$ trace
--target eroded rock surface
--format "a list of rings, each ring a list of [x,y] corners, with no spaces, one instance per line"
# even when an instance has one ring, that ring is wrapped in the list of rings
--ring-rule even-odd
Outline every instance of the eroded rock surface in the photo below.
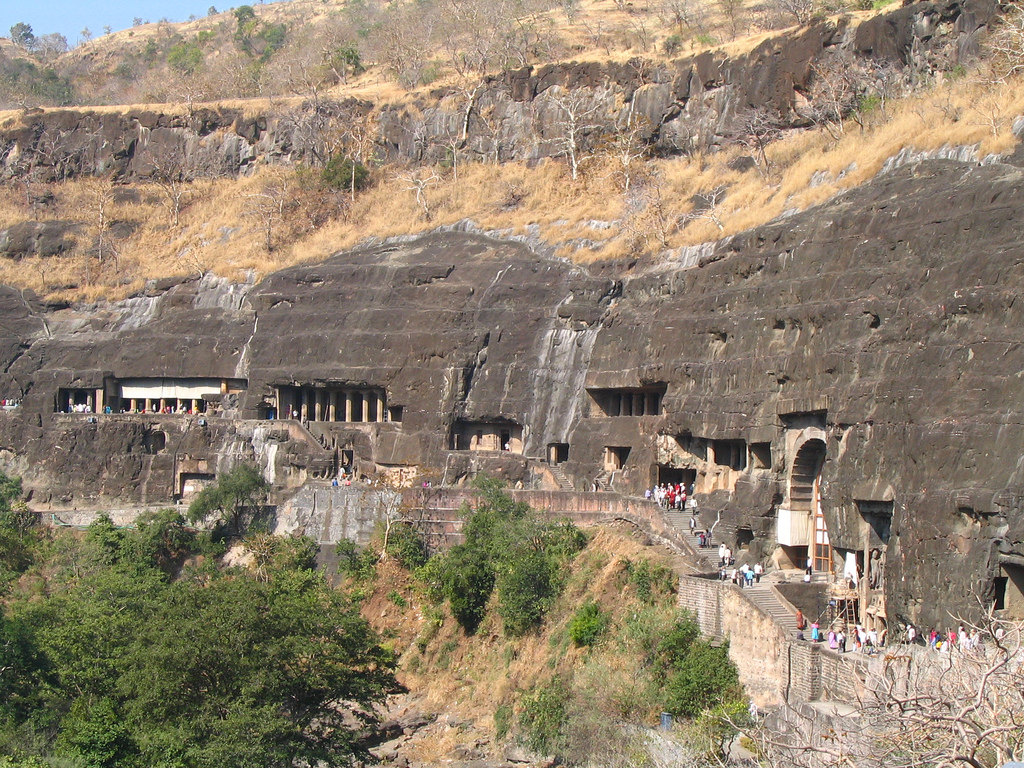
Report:
[[[282,490],[337,471],[339,465],[411,479],[419,469],[451,485],[482,469],[528,486],[590,488],[595,480],[634,495],[663,478],[694,482],[703,522],[754,557],[767,555],[786,536],[782,519],[818,498],[835,554],[860,553],[860,576],[884,584],[888,617],[944,622],[947,610],[972,610],[974,593],[993,601],[1001,578],[1024,554],[1021,468],[1024,311],[1018,298],[1024,284],[1024,176],[1018,167],[937,160],[907,165],[829,203],[712,246],[693,268],[673,261],[592,271],[475,234],[443,233],[342,253],[322,263],[285,269],[256,285],[233,286],[210,277],[151,287],[141,296],[115,305],[50,309],[10,288],[0,291],[3,336],[0,396],[21,402],[0,414],[0,453],[7,468],[23,475],[36,505],[54,507],[170,501],[239,458],[255,459]],[[126,379],[223,379],[228,390],[209,415],[55,413],[67,392],[105,392],[109,400]],[[325,392],[379,392],[378,415],[345,421]],[[307,394],[306,424],[284,418],[282,395],[301,387]],[[795,561],[807,553],[792,545],[776,551]],[[807,446],[820,448],[820,468],[807,460]]]

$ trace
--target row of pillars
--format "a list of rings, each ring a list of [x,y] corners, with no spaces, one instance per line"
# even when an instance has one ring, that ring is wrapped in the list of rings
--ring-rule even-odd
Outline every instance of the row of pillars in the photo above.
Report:
[[[386,420],[386,405],[383,391],[347,390],[331,390],[309,387],[289,387],[278,389],[278,401],[281,417],[297,419],[305,421],[350,422],[377,422]]]
[[[660,409],[660,400],[661,394],[657,392],[612,392],[607,395],[607,415],[612,416],[634,416],[657,415]]]
[[[173,413],[206,413],[206,401],[202,399],[162,398],[131,398],[127,400],[129,412],[135,413],[139,412],[162,413],[169,409]]]

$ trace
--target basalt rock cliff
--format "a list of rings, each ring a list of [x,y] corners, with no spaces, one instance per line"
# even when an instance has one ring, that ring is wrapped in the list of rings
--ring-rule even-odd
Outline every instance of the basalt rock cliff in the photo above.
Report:
[[[21,474],[37,509],[167,502],[184,497],[240,456],[259,461],[282,492],[343,467],[407,479],[420,471],[452,485],[483,469],[528,487],[602,486],[633,495],[660,481],[693,483],[702,521],[750,556],[771,556],[790,566],[814,556],[817,516],[838,572],[849,567],[885,599],[876,608],[891,620],[947,621],[947,611],[975,611],[978,597],[1016,611],[1024,547],[1020,453],[1024,440],[1024,310],[1018,297],[1024,284],[1024,172],[1009,162],[984,165],[935,160],[906,165],[828,203],[715,245],[695,265],[675,260],[585,268],[478,234],[450,231],[340,253],[323,263],[289,268],[253,285],[232,285],[210,277],[151,285],[146,294],[118,304],[58,308],[8,287],[0,292],[0,396],[17,403],[0,412],[0,456],[6,469]],[[212,380],[223,384],[198,414],[175,387]],[[173,399],[174,413],[151,413],[155,401],[135,401],[135,390]]]

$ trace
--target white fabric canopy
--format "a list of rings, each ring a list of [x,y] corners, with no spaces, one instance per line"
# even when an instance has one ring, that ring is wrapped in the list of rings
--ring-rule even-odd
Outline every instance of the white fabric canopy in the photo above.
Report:
[[[121,381],[121,399],[201,399],[205,396],[220,393],[221,385],[220,379],[135,379]]]

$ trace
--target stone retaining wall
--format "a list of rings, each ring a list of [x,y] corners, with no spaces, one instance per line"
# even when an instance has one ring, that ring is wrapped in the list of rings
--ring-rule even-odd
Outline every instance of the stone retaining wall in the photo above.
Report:
[[[694,612],[703,633],[709,636],[721,636],[729,641],[729,654],[738,669],[741,682],[754,703],[761,708],[821,700],[855,703],[861,699],[867,670],[867,659],[851,654],[839,654],[818,643],[790,639],[772,619],[731,583],[708,579],[682,576],[679,582],[679,606]]]

